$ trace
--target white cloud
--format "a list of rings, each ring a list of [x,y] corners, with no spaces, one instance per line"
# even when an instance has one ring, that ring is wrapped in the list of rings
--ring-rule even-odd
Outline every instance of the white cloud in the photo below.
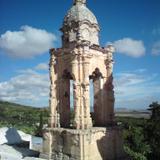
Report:
[[[160,41],[158,41],[154,43],[152,49],[152,54],[155,55],[160,55]]]
[[[133,57],[140,57],[144,55],[145,53],[145,49],[146,51],[144,44],[143,45],[143,41],[139,40],[135,40],[130,38],[124,38],[119,40],[118,40],[113,43],[113,44],[115,47],[117,52],[123,54]]]
[[[159,81],[160,79],[160,75],[159,75],[155,73],[149,74],[146,70],[138,69],[140,70],[133,71],[129,73],[130,72],[126,72],[115,74],[115,79],[114,83],[115,87],[116,107],[124,107],[128,108],[129,107],[133,109],[134,107],[145,108],[153,101],[160,101],[160,85]]]
[[[31,69],[26,69],[28,70],[23,70],[19,71],[19,75],[16,76],[7,81],[1,82],[0,83],[0,99],[3,100],[8,101],[25,104],[26,105],[31,105],[40,107],[49,105],[48,104],[49,88],[49,79],[48,74],[41,74]]]
[[[135,71],[137,73],[143,73],[147,72],[147,69],[143,68],[141,68],[136,70]],[[133,72],[134,72],[134,71],[133,71]]]
[[[117,74],[118,81],[117,82],[117,86],[128,86],[136,84],[143,83],[146,79],[144,78],[147,78],[140,75],[138,75],[134,73],[119,73],[121,74]]]
[[[114,75],[115,79],[114,83],[115,87],[115,99],[116,101],[115,106],[118,107],[125,108],[123,107],[130,108],[145,108],[153,101],[160,101],[160,75],[155,73],[148,73],[147,69],[142,68],[131,72],[124,72],[118,73]],[[48,106],[49,92],[49,84],[50,82],[48,73],[39,73],[35,66],[32,68],[23,70],[19,70],[17,76],[13,77],[7,81],[0,82],[0,99],[2,100],[14,102],[23,104],[28,105],[36,106],[40,107],[44,106]]]
[[[46,72],[49,68],[49,67],[48,63],[42,63],[38,64],[35,68],[37,70],[46,70]]]
[[[31,58],[38,55],[41,55],[48,51],[53,45],[53,43],[56,39],[55,35],[51,33],[50,33],[45,30],[34,28],[30,26],[22,26],[20,29],[20,31],[7,31],[3,34],[0,37],[0,48],[3,50],[10,56],[18,58]]]

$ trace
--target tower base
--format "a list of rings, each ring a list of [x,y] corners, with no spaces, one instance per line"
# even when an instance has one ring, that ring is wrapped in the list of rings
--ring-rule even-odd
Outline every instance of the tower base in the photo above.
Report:
[[[44,138],[43,153],[41,154],[41,158],[45,158],[49,160],[124,160],[125,154],[123,150],[122,133],[121,129],[117,126],[113,126],[115,127],[110,127],[104,128],[94,127],[90,129],[86,130],[76,130],[72,129],[56,128],[49,128],[45,130],[44,134]]]

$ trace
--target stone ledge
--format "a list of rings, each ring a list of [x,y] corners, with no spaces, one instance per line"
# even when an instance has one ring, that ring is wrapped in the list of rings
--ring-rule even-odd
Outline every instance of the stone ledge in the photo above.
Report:
[[[66,131],[73,134],[79,134],[84,133],[85,134],[86,132],[86,135],[89,131],[91,133],[102,132],[107,133],[107,131],[114,130],[120,130],[122,129],[118,126],[114,126],[112,127],[93,127],[89,129],[76,129],[62,128],[47,128],[43,131],[51,131],[49,132],[56,131],[61,132]]]

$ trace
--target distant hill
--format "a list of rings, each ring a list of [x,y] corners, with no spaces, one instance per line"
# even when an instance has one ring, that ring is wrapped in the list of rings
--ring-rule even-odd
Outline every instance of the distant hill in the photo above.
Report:
[[[0,101],[0,120],[4,120],[3,119],[8,121],[12,120],[17,121],[34,120],[38,118],[41,112],[45,111],[48,112],[48,108],[37,108],[29,106],[22,105],[15,103],[3,101]]]
[[[22,105],[14,103],[2,101],[0,101],[0,127],[14,127],[27,133],[36,135],[40,133],[43,126],[43,124],[48,124],[49,110],[49,108],[37,108],[29,106]],[[116,117],[124,117],[143,118],[149,118],[151,113],[145,110],[131,110],[124,108],[118,108],[120,109],[116,109],[115,112]],[[71,113],[71,115],[73,119],[73,115]]]
[[[42,122],[43,124],[47,123],[49,113],[48,108],[37,108],[29,106],[26,106],[14,103],[2,101],[0,101],[0,127],[14,127],[28,133],[33,134],[38,134],[36,133],[40,126],[40,124],[42,128]]]
[[[16,103],[4,101],[0,100],[0,107],[4,107],[2,106],[7,107],[13,107],[18,109],[28,109],[26,110],[31,109],[38,109],[38,110],[43,108],[38,108],[30,106],[18,104]],[[26,108],[26,107],[27,107],[28,108]]]
[[[115,115],[118,117],[126,117],[141,118],[146,118],[146,119],[150,118],[151,113],[150,112],[150,111],[144,109],[140,109],[134,110],[136,109],[132,110],[134,109],[121,108],[117,108],[116,110],[115,108]]]

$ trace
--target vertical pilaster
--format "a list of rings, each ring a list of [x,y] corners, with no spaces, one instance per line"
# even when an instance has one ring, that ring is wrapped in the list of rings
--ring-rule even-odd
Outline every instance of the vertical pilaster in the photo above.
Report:
[[[112,47],[114,46],[109,46],[106,48],[107,52],[106,68],[106,75],[105,90],[106,94],[107,104],[106,110],[107,114],[106,124],[113,124],[114,118],[114,102],[115,100],[114,95],[113,76],[113,52],[116,50]]]
[[[83,98],[83,103],[82,103],[84,110],[84,128],[88,128],[92,127],[92,121],[90,113],[90,95],[89,91],[90,93],[89,86],[90,88],[89,81],[89,72],[90,58],[92,58],[88,55],[84,55],[86,56],[83,56],[83,63],[82,61],[83,67],[83,82],[82,86],[83,92],[82,96]]]
[[[49,124],[51,128],[60,127],[59,121],[58,102],[58,96],[57,81],[57,77],[56,68],[57,66],[56,61],[56,57],[52,53],[51,51],[50,66],[50,83],[51,81],[50,88],[50,96],[49,100],[50,112],[50,118],[49,122],[50,120]]]
[[[78,55],[76,55],[72,63],[72,74],[74,75],[73,84],[73,98],[74,110],[74,114],[75,114],[73,122],[75,124],[73,124],[76,129],[80,129],[81,125],[80,120],[81,116],[80,118],[81,115],[80,114],[80,103],[81,99],[80,94],[80,86],[79,77],[80,79],[79,74],[80,68],[79,64],[78,60],[79,62],[78,57],[79,59]]]
[[[84,54],[83,49],[81,44],[78,49],[78,59],[79,73],[79,89],[80,93],[79,91],[80,95],[80,129],[85,129],[85,125],[84,112],[83,96],[83,85],[84,87],[83,82],[83,57],[82,55]]]

